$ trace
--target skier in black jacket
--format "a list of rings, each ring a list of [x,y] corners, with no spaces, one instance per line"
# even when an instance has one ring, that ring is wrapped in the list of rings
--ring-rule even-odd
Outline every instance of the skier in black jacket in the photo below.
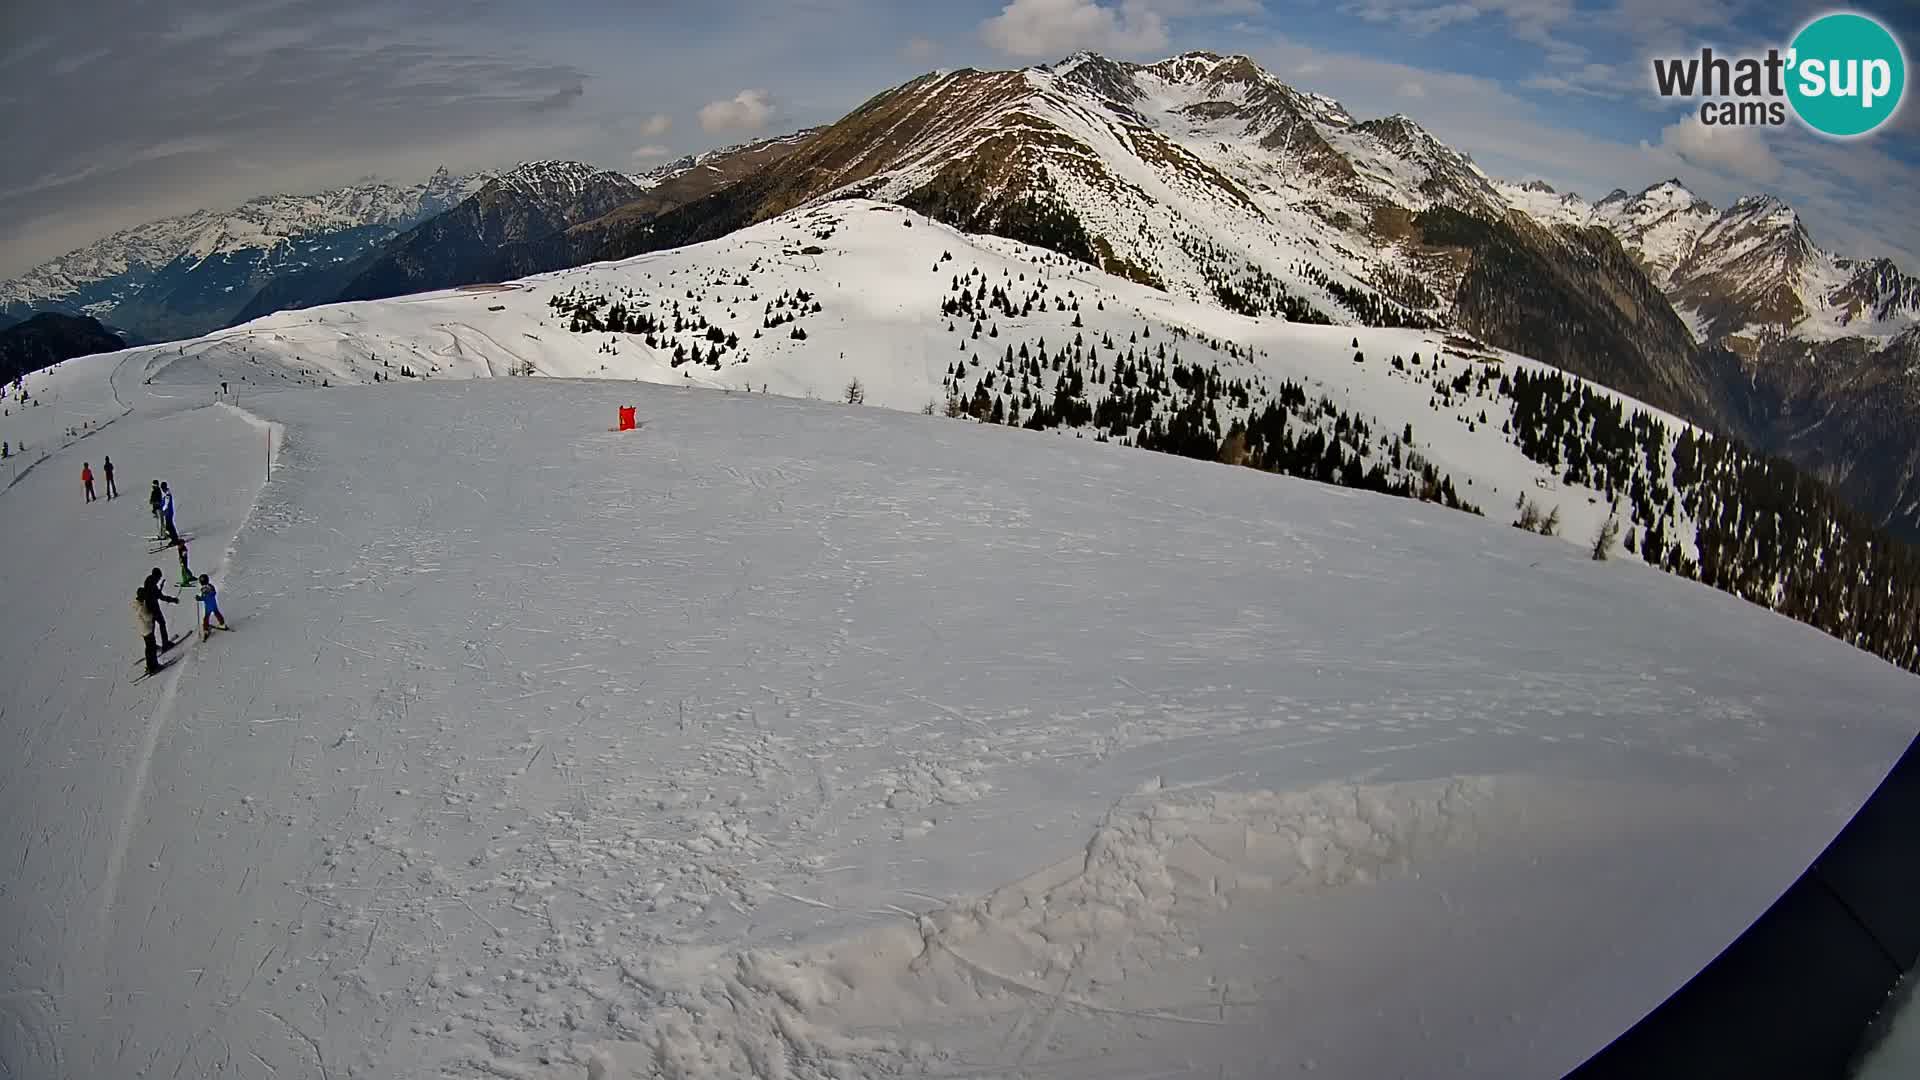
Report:
[[[140,590],[140,599],[154,622],[161,649],[171,648],[173,644],[160,608],[161,601],[177,604],[180,598],[165,594],[162,587],[165,575],[160,568],[154,567]]]

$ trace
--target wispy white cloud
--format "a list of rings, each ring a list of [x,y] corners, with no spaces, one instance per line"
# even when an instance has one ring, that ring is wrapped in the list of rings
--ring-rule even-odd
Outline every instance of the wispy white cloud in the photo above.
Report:
[[[756,132],[766,127],[774,111],[773,100],[766,90],[749,89],[741,91],[731,99],[713,101],[703,106],[698,115],[702,129],[711,134]]]
[[[1521,86],[1562,94],[1618,100],[1635,95],[1653,105],[1658,105],[1660,100],[1641,93],[1643,80],[1624,65],[1585,63],[1565,66],[1551,72],[1541,72],[1522,81]]]
[[[1459,23],[1471,22],[1483,16],[1482,9],[1470,3],[1419,4],[1397,3],[1392,0],[1361,0],[1361,2],[1346,4],[1341,8],[1342,12],[1372,23],[1390,23],[1416,34],[1427,35]]]
[[[1575,19],[1577,13],[1572,0],[1351,0],[1339,9],[1366,22],[1388,24],[1417,35],[1430,35],[1448,28],[1484,19],[1498,20],[1512,37],[1542,47],[1554,62],[1575,62],[1585,57],[1586,48],[1560,35],[1559,31]]]
[[[562,87],[543,97],[529,103],[526,107],[535,112],[549,112],[569,108],[585,95],[584,83],[577,82],[571,85]]]
[[[630,162],[636,166],[646,166],[656,164],[673,156],[673,151],[666,146],[655,144],[650,144],[635,148],[629,155]]]
[[[112,54],[112,48],[103,47],[63,56],[53,64],[53,71],[60,75],[69,75],[89,68]]]
[[[1662,130],[1658,144],[1642,144],[1642,148],[1668,152],[1696,167],[1718,170],[1743,179],[1765,184],[1779,180],[1783,171],[1781,163],[1773,154],[1760,131],[1754,128],[1703,124],[1697,115],[1691,113]]]
[[[646,138],[659,138],[671,132],[674,122],[672,117],[664,113],[654,113],[645,119],[640,126],[640,133]]]
[[[1738,19],[1753,6],[1748,0],[1616,0],[1614,6],[1599,16],[1599,24],[1626,34],[1637,42],[1657,45],[1664,48],[1686,47],[1686,39],[1707,32],[1716,32],[1735,26]]]
[[[922,63],[932,60],[940,51],[938,44],[929,38],[922,36],[913,36],[903,46],[901,52],[902,57],[914,63]]]
[[[1170,18],[1212,18],[1232,16],[1252,16],[1265,14],[1265,5],[1259,0],[1155,0],[1153,7],[1164,16]]]
[[[1164,17],[1142,0],[1103,5],[1092,0],[1010,0],[1000,13],[981,24],[983,40],[1002,53],[1025,59],[1052,58],[1083,49],[1130,56],[1164,48],[1169,41]]]

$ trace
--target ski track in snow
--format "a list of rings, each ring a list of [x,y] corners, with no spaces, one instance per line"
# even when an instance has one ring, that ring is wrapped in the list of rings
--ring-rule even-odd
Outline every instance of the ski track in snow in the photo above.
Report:
[[[107,960],[100,952],[101,928],[111,919],[130,832],[137,826],[149,763],[173,708],[178,682],[194,666],[195,644],[184,644],[168,655],[174,661],[162,678],[129,686],[140,655],[130,603],[147,565],[160,565],[177,596],[177,562],[170,552],[146,556],[153,523],[144,502],[151,475],[143,465],[165,461],[165,476],[178,492],[181,525],[197,572],[223,577],[217,553],[239,525],[261,469],[240,447],[253,445],[249,430],[210,408],[144,416],[131,432],[116,426],[61,453],[7,494],[9,549],[31,572],[10,584],[21,617],[8,644],[7,701],[0,706],[13,758],[4,790],[17,849],[6,888],[8,974],[19,979],[21,965],[40,974],[8,1000],[39,1002],[26,1016],[46,1017],[47,1003],[67,994],[108,993],[94,984]],[[121,499],[82,505],[68,456],[115,454]],[[24,1021],[29,1063],[41,1062],[58,1046],[41,1020]],[[165,609],[176,637],[197,622],[188,596]],[[27,770],[45,770],[59,781],[40,798],[21,786]],[[93,364],[94,372],[110,374],[118,365]]]

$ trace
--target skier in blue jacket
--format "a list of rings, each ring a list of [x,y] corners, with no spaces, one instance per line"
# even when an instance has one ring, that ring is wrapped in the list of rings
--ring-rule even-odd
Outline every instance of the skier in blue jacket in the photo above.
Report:
[[[201,638],[203,642],[207,640],[216,621],[221,629],[230,629],[218,605],[217,590],[210,580],[209,575],[201,574],[199,578],[199,589],[196,596],[202,607]]]

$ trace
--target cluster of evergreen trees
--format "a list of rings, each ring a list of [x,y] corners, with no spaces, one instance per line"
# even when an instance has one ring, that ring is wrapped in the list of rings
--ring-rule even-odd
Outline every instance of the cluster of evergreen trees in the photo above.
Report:
[[[1620,401],[1554,371],[1503,378],[1501,387],[1512,395],[1512,439],[1527,457],[1626,504],[1625,549],[1653,564],[1809,624],[1909,670],[1920,671],[1920,555],[1884,534],[1810,476],[1784,461],[1757,455],[1729,440],[1699,436],[1690,427],[1673,436],[1666,423],[1639,409],[1629,415]]]
[[[1002,284],[994,283],[990,292],[985,273],[976,269],[963,278],[953,275],[949,290],[952,295],[942,300],[941,313],[950,318],[977,318],[995,314],[1008,318],[1030,318],[1037,307],[1043,313],[1051,307],[1055,312],[1080,311],[1079,300],[1070,289],[1065,296],[1055,294],[1049,297],[1045,280],[1037,280],[1016,297]],[[1022,272],[1016,291],[1027,282]],[[974,283],[977,276],[977,292]]]
[[[763,330],[777,329],[781,326],[794,323],[806,315],[821,313],[822,307],[818,300],[807,290],[796,290],[789,292],[783,291],[781,295],[767,302],[763,311]],[[804,340],[805,332],[795,325],[788,335],[796,340]]]
[[[1030,429],[1090,431],[1095,439],[1194,458],[1219,461],[1432,502],[1477,514],[1480,510],[1460,497],[1451,479],[1412,449],[1412,431],[1377,436],[1365,419],[1340,409],[1326,396],[1310,402],[1303,387],[1289,381],[1274,390],[1256,370],[1238,378],[1223,370],[1220,359],[1251,361],[1254,349],[1201,336],[1195,343],[1212,357],[1193,363],[1181,357],[1180,344],[1193,336],[1176,328],[1155,341],[1154,325],[1147,321],[1119,342],[1111,331],[1094,338],[1082,328],[1068,342],[1050,347],[1046,338],[999,345],[1000,357],[990,364],[982,361],[983,341],[999,338],[998,317],[1017,318],[1030,313],[978,270],[954,276],[941,306],[965,356],[951,364],[943,377],[947,414]]]
[[[710,322],[697,305],[708,297],[705,289],[685,289],[686,304],[677,298],[657,309],[629,288],[614,300],[597,292],[577,286],[549,298],[548,305],[573,333],[638,336],[649,349],[671,352],[670,366],[704,365],[718,371],[731,352],[735,364],[747,360],[737,333]],[[806,340],[806,331],[797,322],[824,309],[815,295],[804,289],[787,290],[764,302],[761,327],[753,335],[792,324],[787,336],[795,340]],[[762,302],[757,291],[731,298],[728,318],[738,319],[738,304]],[[729,286],[744,290],[751,288],[747,275],[705,282],[703,286]],[[617,346],[603,342],[599,352],[617,354]]]
[[[1437,311],[1446,306],[1444,301],[1415,274],[1395,270],[1389,267],[1377,270],[1375,280],[1387,298],[1409,309],[1420,311]]]
[[[924,186],[899,200],[901,205],[965,232],[997,235],[1060,253],[1074,261],[1098,268],[1105,265],[1090,232],[1058,191],[1045,167],[1038,168],[1027,184],[1004,183],[1004,177],[989,178],[978,169],[979,163],[972,158],[954,161]]]
[[[1326,396],[1310,405],[1303,387],[1289,380],[1244,426],[1236,423],[1220,453],[1222,460],[1316,481],[1431,502],[1475,514],[1483,512],[1460,496],[1451,479],[1412,447],[1411,427],[1377,440],[1365,419],[1341,410]],[[1306,428],[1303,435],[1295,436],[1295,428]]]
[[[1429,329],[1438,325],[1433,319],[1373,292],[1334,280],[1318,266],[1302,263],[1297,265],[1297,272],[1303,277],[1324,289],[1363,325],[1374,327]]]
[[[1200,269],[1202,277],[1215,299],[1228,310],[1247,316],[1279,318],[1292,322],[1331,325],[1333,320],[1304,298],[1292,294],[1285,283],[1260,266],[1200,235],[1184,234],[1179,237],[1181,247]]]
[[[668,301],[665,309],[657,311],[634,300],[631,294],[610,303],[606,297],[576,288],[549,298],[549,306],[564,319],[570,332],[586,334],[601,333],[638,336],[649,349],[670,351],[674,368],[690,363],[720,369],[725,352],[740,348],[737,335],[709,322],[695,305],[682,306],[680,299]],[[614,353],[615,347],[603,343],[601,352]]]

